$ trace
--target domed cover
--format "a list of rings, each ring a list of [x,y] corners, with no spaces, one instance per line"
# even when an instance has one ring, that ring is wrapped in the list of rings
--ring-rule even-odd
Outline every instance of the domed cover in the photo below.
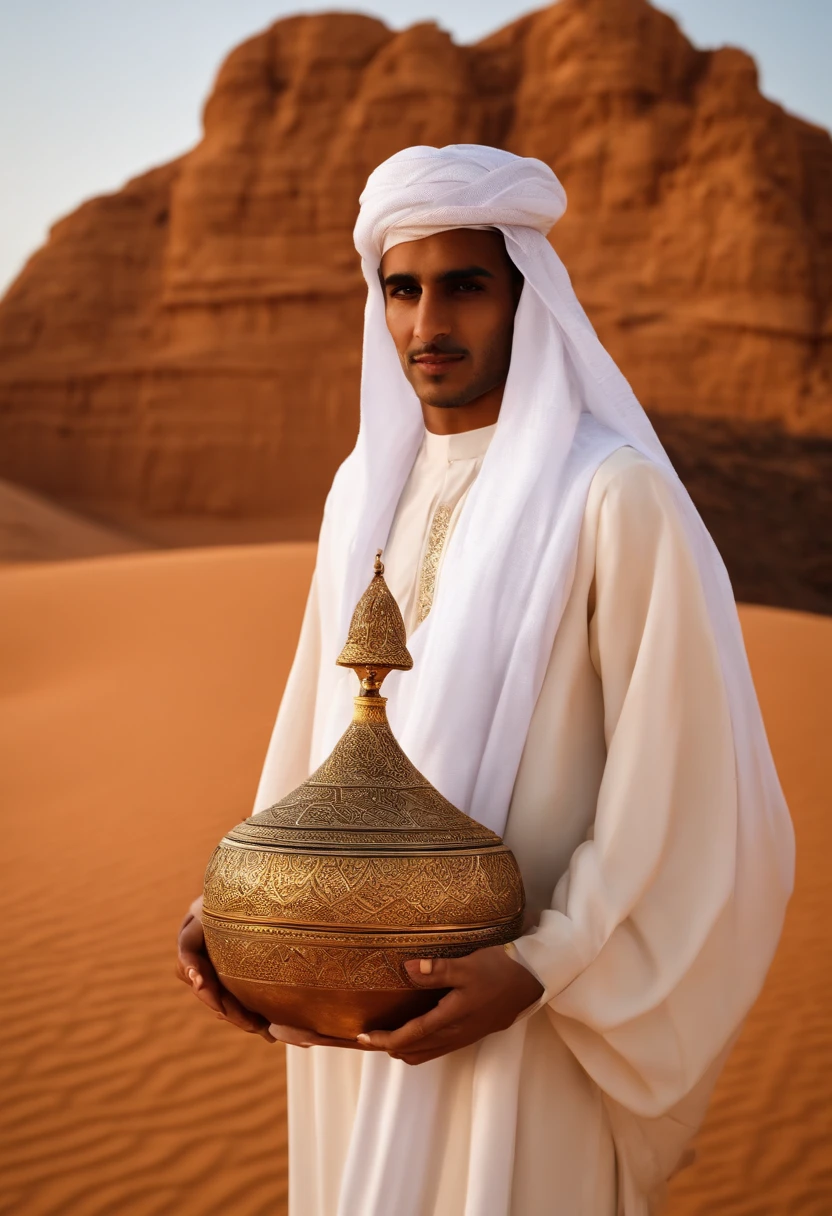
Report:
[[[229,840],[267,847],[280,841],[280,847],[350,848],[380,846],[388,850],[467,848],[501,845],[501,838],[453,806],[415,768],[398,745],[386,719],[385,699],[357,697],[354,719],[326,761],[307,780],[271,808],[246,820],[227,835]]]
[[[406,633],[401,612],[383,577],[383,568],[380,550],[375,557],[374,576],[355,609],[344,648],[336,661],[337,665],[349,667],[372,667],[385,670],[410,670],[414,664],[406,645]]]

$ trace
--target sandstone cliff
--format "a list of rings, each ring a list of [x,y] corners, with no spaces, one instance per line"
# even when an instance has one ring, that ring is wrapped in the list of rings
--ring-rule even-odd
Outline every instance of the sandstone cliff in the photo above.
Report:
[[[753,61],[739,50],[697,51],[669,18],[642,0],[563,0],[472,46],[460,47],[432,23],[395,33],[373,18],[340,14],[286,19],[236,49],[224,63],[205,109],[204,138],[190,154],[131,182],[116,195],[91,201],[56,226],[0,304],[0,474],[66,499],[146,513],[293,517],[300,533],[311,531],[332,473],[354,438],[363,290],[350,235],[362,182],[379,160],[412,143],[489,142],[549,161],[566,185],[570,207],[552,237],[600,334],[652,413],[775,423],[794,432],[832,435],[832,144],[827,133],[792,117],[760,95]]]

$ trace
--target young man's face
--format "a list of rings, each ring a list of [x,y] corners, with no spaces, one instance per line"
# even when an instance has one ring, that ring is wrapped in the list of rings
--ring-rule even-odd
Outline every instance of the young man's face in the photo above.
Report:
[[[392,247],[382,258],[380,273],[385,295],[386,323],[395,343],[405,374],[424,406],[458,408],[497,392],[501,396],[510,365],[514,317],[523,282],[509,260],[501,232],[455,229]]]

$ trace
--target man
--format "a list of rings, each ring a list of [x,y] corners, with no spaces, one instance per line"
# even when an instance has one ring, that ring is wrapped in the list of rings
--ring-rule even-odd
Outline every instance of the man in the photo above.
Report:
[[[415,670],[390,690],[390,721],[407,755],[450,800],[505,837],[524,873],[528,927],[512,948],[480,950],[461,960],[410,963],[414,984],[452,989],[433,1011],[396,1031],[365,1035],[349,1045],[283,1026],[269,1032],[288,1044],[291,1216],[638,1216],[657,1210],[665,1180],[677,1168],[741,1021],[758,993],[778,938],[792,879],[793,838],[759,716],[725,569],[628,385],[598,342],[545,235],[566,207],[563,191],[548,166],[486,147],[409,148],[375,170],[362,197],[356,237],[368,284],[359,438],[335,480],[326,508],[315,575],[295,663],[264,767],[255,810],[262,810],[298,784],[328,753],[349,718],[350,678],[333,664],[377,547],[384,547],[387,580],[404,613]],[[204,954],[197,903],[180,937],[180,974],[209,1006],[245,1030],[267,1029],[220,988]]]

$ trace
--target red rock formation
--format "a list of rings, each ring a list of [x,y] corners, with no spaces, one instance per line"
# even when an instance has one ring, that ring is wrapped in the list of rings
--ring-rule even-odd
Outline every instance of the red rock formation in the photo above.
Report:
[[[396,34],[374,19],[340,14],[285,19],[233,51],[221,70],[205,111],[205,137],[191,153],[128,184],[120,193],[87,203],[55,228],[0,304],[0,473],[58,496],[147,513],[282,514],[309,531],[337,462],[350,448],[355,431],[363,288],[350,236],[362,182],[379,160],[412,143],[489,142],[549,161],[565,183],[571,204],[553,236],[592,319],[647,407],[655,412],[778,422],[796,430],[832,435],[832,144],[827,133],[790,116],[760,95],[753,62],[739,50],[696,51],[671,19],[642,0],[563,0],[468,48],[429,23]]]

